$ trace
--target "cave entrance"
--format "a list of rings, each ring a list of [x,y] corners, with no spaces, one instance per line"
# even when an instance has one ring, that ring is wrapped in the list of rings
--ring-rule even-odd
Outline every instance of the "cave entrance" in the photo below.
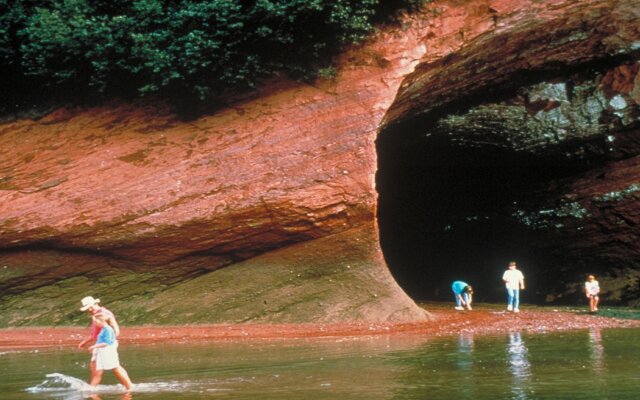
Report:
[[[462,147],[449,139],[430,136],[418,127],[405,125],[381,131],[377,141],[378,160],[377,185],[379,197],[378,214],[381,244],[387,264],[400,286],[415,300],[452,300],[451,283],[455,280],[462,280],[474,285],[476,301],[503,301],[505,297],[501,276],[510,260],[516,260],[525,274],[528,289],[522,300],[529,302],[543,302],[545,292],[537,290],[537,283],[544,280],[545,270],[554,264],[552,255],[533,250],[531,243],[540,239],[517,222],[512,214],[513,205],[527,199],[551,178],[567,174],[568,166],[556,161],[491,146]]]
[[[640,153],[640,104],[637,97],[640,62],[632,44],[614,55],[595,46],[588,55],[573,42],[563,48],[548,46],[547,31],[551,42],[570,32],[584,32],[584,26],[564,27],[562,33],[547,20],[547,24],[468,42],[460,51],[436,61],[420,64],[402,83],[376,141],[378,164],[376,179],[378,195],[378,223],[381,245],[387,265],[401,287],[416,300],[452,300],[451,283],[459,278],[473,285],[477,301],[504,301],[505,295],[501,277],[510,259],[518,263],[526,276],[527,290],[523,295],[523,302],[569,302],[584,301],[580,286],[588,272],[608,278],[612,289],[607,300],[623,301],[640,299],[637,237],[639,229],[636,206],[640,190],[637,158]],[[590,38],[587,43],[601,43]]]

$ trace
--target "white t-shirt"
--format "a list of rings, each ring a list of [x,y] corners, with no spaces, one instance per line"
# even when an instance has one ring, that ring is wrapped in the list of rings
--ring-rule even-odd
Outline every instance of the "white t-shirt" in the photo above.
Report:
[[[514,269],[509,269],[504,272],[503,276],[503,280],[505,281],[507,289],[520,289],[519,283],[524,280],[524,275],[520,270]]]
[[[587,281],[585,282],[585,286],[586,290],[589,295],[598,295],[600,290],[599,286],[599,282],[596,280],[592,281]]]

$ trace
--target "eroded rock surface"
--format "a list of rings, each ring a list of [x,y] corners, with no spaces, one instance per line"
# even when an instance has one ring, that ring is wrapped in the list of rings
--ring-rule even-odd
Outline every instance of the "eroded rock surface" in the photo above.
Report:
[[[511,258],[519,259],[530,272],[530,301],[581,301],[581,285],[587,273],[598,273],[606,288],[604,296],[609,301],[632,300],[638,296],[638,248],[630,238],[637,236],[637,184],[640,180],[637,163],[640,116],[638,45],[638,27],[629,22],[639,20],[635,5],[623,2],[561,2],[541,13],[537,4],[510,14],[496,25],[530,12],[540,12],[539,17],[512,30],[500,28],[444,58],[421,64],[403,84],[396,102],[391,106],[378,146],[381,164],[379,181],[383,243],[391,265],[427,265],[429,269],[446,271],[428,295],[448,294],[447,282],[462,277],[475,281],[485,299],[496,300],[504,296],[498,285],[501,270]],[[429,278],[418,278],[399,267],[399,279],[415,295],[425,294],[421,287],[428,284]],[[562,12],[561,24],[553,15]]]
[[[337,78],[308,85],[284,82],[263,88],[256,98],[191,122],[179,121],[160,107],[137,104],[57,111],[39,120],[21,120],[0,125],[0,307],[3,325],[72,323],[79,298],[91,293],[120,308],[131,322],[169,322],[177,309],[184,317],[180,322],[413,320],[427,317],[393,282],[378,246],[377,195],[381,196],[381,235],[403,241],[414,229],[438,232],[456,220],[495,214],[542,243],[536,247],[552,255],[566,247],[560,240],[556,247],[544,245],[556,229],[534,230],[526,221],[543,214],[544,224],[557,225],[557,220],[539,212],[568,199],[582,207],[607,193],[621,193],[620,201],[608,202],[608,216],[623,214],[616,238],[604,241],[601,217],[592,209],[589,229],[572,230],[582,247],[595,243],[618,243],[618,237],[635,235],[635,163],[638,120],[639,11],[633,1],[450,1],[438,1],[394,26],[385,27],[366,44],[342,55]],[[530,203],[482,205],[464,206],[437,217],[406,205],[421,203],[425,195],[405,171],[412,169],[443,176],[438,165],[421,162],[433,150],[458,148],[486,154],[525,154],[535,160],[563,160],[571,173],[551,169],[532,180]],[[387,247],[384,252],[395,275],[397,268],[425,269],[435,287],[451,283],[440,266],[406,265],[393,254],[437,251],[409,239],[410,252]],[[348,263],[358,266],[357,283],[343,274],[330,279],[328,269],[342,272],[346,265],[331,251],[344,252],[346,246],[359,256]],[[637,259],[636,245],[602,246],[630,259],[629,269]],[[297,280],[282,295],[286,268]],[[198,299],[207,299],[205,312],[185,310],[197,307]],[[599,190],[586,184],[604,173]],[[589,251],[574,252],[588,262]],[[300,262],[283,262],[300,253]],[[440,183],[439,191],[456,191]],[[316,242],[324,251],[310,251]]]

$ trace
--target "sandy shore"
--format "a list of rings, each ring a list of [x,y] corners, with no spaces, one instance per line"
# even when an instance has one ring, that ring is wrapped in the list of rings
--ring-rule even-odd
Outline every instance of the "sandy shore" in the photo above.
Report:
[[[594,328],[615,328],[640,327],[640,320],[628,320],[608,318],[579,311],[556,310],[546,307],[524,307],[519,314],[509,313],[494,306],[478,306],[472,311],[455,311],[451,305],[437,305],[426,307],[436,317],[433,321],[414,323],[388,324],[371,323],[337,324],[229,324],[166,326],[127,326],[125,322],[119,339],[121,343],[146,344],[154,344],[169,341],[173,343],[188,343],[198,341],[306,338],[361,336],[384,335],[411,335],[415,334],[437,336],[458,334],[463,332],[477,334],[499,334],[511,331],[540,333]],[[16,328],[0,329],[0,349],[14,349],[75,346],[88,335],[88,327],[68,327]]]

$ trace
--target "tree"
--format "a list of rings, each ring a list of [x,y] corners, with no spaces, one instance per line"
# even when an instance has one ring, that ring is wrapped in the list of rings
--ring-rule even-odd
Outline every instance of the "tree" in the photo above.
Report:
[[[2,73],[3,107],[6,112],[16,105],[31,104],[32,99],[84,102],[119,96],[158,96],[166,98],[175,104],[196,104],[211,101],[222,93],[246,91],[253,88],[263,79],[278,74],[285,74],[296,79],[312,79],[321,71],[327,71],[333,56],[347,45],[356,43],[371,33],[373,18],[379,18],[378,9],[390,13],[388,2],[383,9],[376,0],[171,0],[0,0],[0,69]],[[397,6],[414,6],[418,0],[396,0]]]

